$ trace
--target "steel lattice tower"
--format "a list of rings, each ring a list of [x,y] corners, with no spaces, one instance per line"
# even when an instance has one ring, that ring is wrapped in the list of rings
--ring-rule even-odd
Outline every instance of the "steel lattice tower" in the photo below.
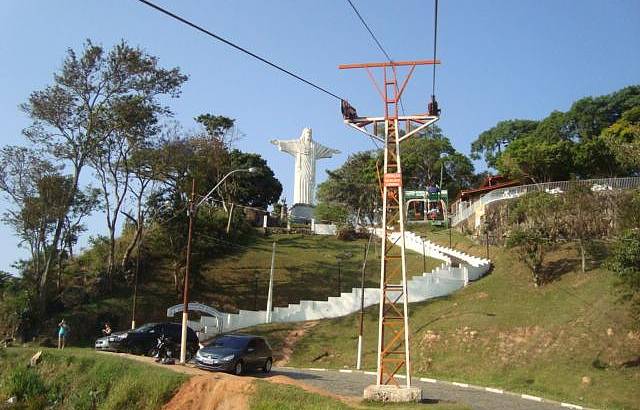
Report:
[[[346,124],[383,143],[384,149],[384,172],[382,192],[383,213],[382,218],[382,235],[380,282],[379,328],[377,370],[377,385],[399,385],[396,376],[404,367],[406,374],[406,387],[411,387],[411,367],[409,343],[408,297],[404,229],[405,217],[403,195],[401,155],[401,142],[415,135],[439,119],[439,112],[434,99],[429,106],[429,112],[425,114],[399,116],[398,109],[401,97],[417,65],[439,64],[438,60],[410,61],[340,65],[340,69],[365,68],[384,103],[384,117],[359,117],[354,109],[346,101],[342,101],[342,111]],[[397,83],[399,67],[410,67],[401,84]],[[382,69],[382,88],[372,70],[376,68]],[[379,136],[377,131],[384,126],[384,140]],[[399,233],[393,243],[390,238],[392,233]]]

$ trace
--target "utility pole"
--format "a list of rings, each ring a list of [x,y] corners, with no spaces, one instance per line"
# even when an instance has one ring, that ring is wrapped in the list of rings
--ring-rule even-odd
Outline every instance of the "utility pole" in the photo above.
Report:
[[[372,239],[373,235],[373,230],[370,234],[367,244],[365,246],[364,258],[361,273],[361,299],[360,316],[359,331],[357,351],[357,362],[356,366],[357,370],[361,370],[362,358],[363,329],[364,316],[365,286],[365,280],[366,266],[368,257],[368,253],[369,249]]]
[[[449,215],[448,219],[449,237],[449,248],[452,248],[452,231],[451,218]]]
[[[337,281],[338,287],[338,296],[340,296],[341,292],[341,260],[342,259],[338,258],[338,283]]]
[[[265,323],[271,323],[272,314],[273,294],[273,283],[275,264],[275,259],[276,243],[274,240],[272,247],[272,252],[269,284],[267,302],[266,319]]]
[[[231,203],[228,220],[226,228],[226,234],[228,235],[230,231],[231,222],[235,204],[233,203]]]
[[[136,266],[134,276],[134,286],[132,306],[132,312],[131,329],[135,329],[136,325],[136,314],[137,300],[138,286],[140,263],[141,242],[142,242],[143,235],[142,232],[139,238],[137,245]]]
[[[399,106],[401,97],[416,66],[438,64],[438,60],[424,60],[422,61],[393,61],[374,63],[340,65],[339,69],[365,69],[383,101],[384,116],[374,117],[359,117],[355,109],[343,99],[341,110],[346,124],[384,144],[384,173],[382,199],[383,203],[381,253],[379,319],[377,373],[375,390],[383,390],[382,385],[391,385],[400,386],[396,376],[404,367],[405,372],[406,388],[411,388],[411,365],[409,347],[408,301],[404,227],[405,221],[400,144],[428,127],[439,119],[439,110],[433,95],[427,114],[399,115]],[[393,232],[399,234],[398,242],[392,243],[387,236]],[[382,70],[382,83],[377,80],[372,71],[378,69]],[[399,71],[408,69],[401,84],[398,77]],[[384,128],[384,139],[377,132],[380,126]],[[419,389],[411,389],[408,394],[419,394]],[[404,124],[405,134],[400,133],[400,126]]]
[[[195,178],[192,178],[192,189],[189,204],[189,223],[186,259],[185,275],[183,285],[183,313],[182,320],[181,343],[180,361],[183,365],[186,361],[187,333],[188,314],[189,310],[188,306],[189,294],[189,277],[191,265],[191,260],[192,242],[195,208],[195,187],[196,185]]]
[[[258,309],[257,299],[258,291],[258,273],[256,272],[254,272],[254,310],[257,311]]]
[[[189,310],[188,306],[189,294],[189,275],[191,267],[192,240],[194,225],[196,211],[202,204],[206,202],[216,189],[231,175],[238,172],[242,172],[257,173],[257,168],[251,167],[247,169],[236,169],[229,172],[223,176],[220,180],[196,205],[195,200],[195,189],[196,185],[195,178],[192,177],[192,189],[188,209],[189,224],[185,272],[183,294],[183,311],[181,335],[180,356],[180,361],[182,364],[186,363],[187,343],[187,327]]]

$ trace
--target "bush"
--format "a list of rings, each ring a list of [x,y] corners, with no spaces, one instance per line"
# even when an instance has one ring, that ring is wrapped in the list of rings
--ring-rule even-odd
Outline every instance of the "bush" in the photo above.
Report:
[[[607,263],[607,267],[615,273],[618,278],[617,289],[622,300],[628,301],[631,306],[632,312],[636,320],[640,322],[640,230],[628,230],[617,240],[613,248],[613,251]]]
[[[358,235],[357,234],[353,226],[349,225],[345,225],[338,228],[336,234],[337,239],[345,241],[352,241],[356,239]]]

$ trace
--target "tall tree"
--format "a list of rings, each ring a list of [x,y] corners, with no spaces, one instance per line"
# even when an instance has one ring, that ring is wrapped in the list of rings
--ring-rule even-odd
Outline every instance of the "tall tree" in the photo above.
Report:
[[[411,139],[401,146],[402,159],[403,182],[405,186],[416,189],[425,189],[430,185],[440,185],[440,177],[442,173],[443,188],[447,189],[451,197],[455,196],[460,189],[468,188],[472,183],[474,176],[474,166],[467,157],[455,150],[448,138],[444,136],[439,128],[435,128],[434,132],[426,133],[417,138]]]
[[[497,169],[505,175],[515,178],[531,178],[535,183],[569,179],[575,170],[574,161],[574,144],[566,127],[566,116],[560,112],[554,112],[538,124],[534,130],[526,135],[515,140],[509,144],[497,161]]]
[[[164,113],[156,107],[139,97],[133,97],[125,96],[113,104],[112,112],[108,119],[107,127],[111,130],[90,156],[90,162],[100,183],[107,225],[109,232],[109,251],[106,276],[109,285],[116,265],[116,231],[119,226],[119,218],[121,210],[130,193],[129,185],[134,174],[134,165],[133,156],[139,151],[145,149],[151,137],[158,132],[157,121],[157,116]]]
[[[476,140],[471,143],[471,158],[477,160],[483,157],[487,165],[492,168],[496,168],[498,160],[502,153],[511,142],[520,138],[532,132],[538,125],[537,121],[518,119],[497,122],[497,125],[481,133]]]
[[[70,48],[59,72],[55,74],[53,84],[42,90],[33,92],[28,101],[21,106],[34,122],[23,132],[29,141],[46,151],[71,169],[71,183],[64,202],[63,210],[57,219],[51,245],[56,250],[59,246],[65,219],[79,188],[81,174],[89,158],[113,131],[110,119],[115,107],[124,99],[138,98],[162,111],[168,112],[168,108],[158,105],[157,97],[161,95],[178,96],[181,84],[187,79],[177,68],[169,69],[160,68],[156,58],[148,55],[141,49],[129,47],[123,40],[108,52],[88,39],[80,55]],[[47,258],[41,279],[40,307],[44,307],[46,282],[56,253],[51,252]]]

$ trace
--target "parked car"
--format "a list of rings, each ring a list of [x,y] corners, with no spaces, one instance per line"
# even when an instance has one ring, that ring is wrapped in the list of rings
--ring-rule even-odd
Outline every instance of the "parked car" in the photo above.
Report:
[[[114,347],[110,347],[109,342],[108,340],[110,336],[103,336],[105,337],[98,338],[95,343],[95,349],[97,350],[110,351],[114,351]]]
[[[180,343],[181,339],[181,324],[164,322],[166,323],[148,323],[132,330],[114,333],[108,337],[108,348],[111,350],[154,356],[156,352],[158,338],[162,335],[172,340],[175,344],[177,351],[173,353],[175,357],[179,356]],[[199,343],[197,335],[191,328],[187,328],[187,358],[190,359],[197,351],[199,347]],[[95,343],[97,348],[98,342]]]
[[[260,369],[266,373],[270,372],[272,367],[273,357],[272,349],[268,343],[263,337],[240,334],[228,334],[215,337],[214,339],[196,353],[195,362],[197,367],[208,370],[217,371],[225,371],[240,375],[249,370],[255,370]]]

